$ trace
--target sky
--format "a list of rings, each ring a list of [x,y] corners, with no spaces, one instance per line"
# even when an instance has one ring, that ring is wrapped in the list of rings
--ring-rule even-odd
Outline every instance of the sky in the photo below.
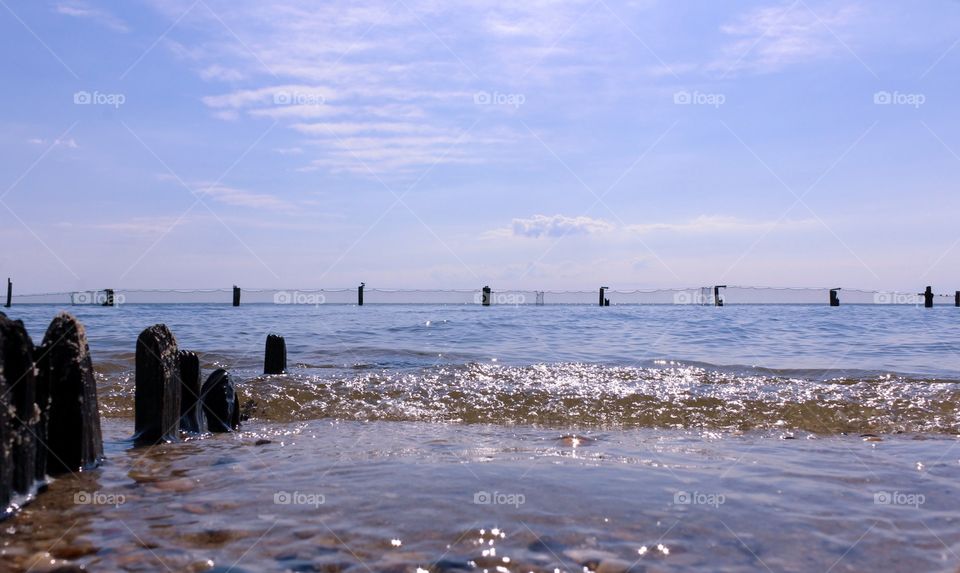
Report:
[[[0,275],[12,277],[19,294],[100,288],[331,288],[356,286],[404,288],[594,289],[601,284],[617,289],[685,287],[715,284],[842,287],[910,291],[928,284],[945,293],[960,289],[960,98],[960,1],[907,3],[890,0],[790,0],[782,2],[691,0],[478,1],[416,0],[353,2],[195,0],[0,0]]]

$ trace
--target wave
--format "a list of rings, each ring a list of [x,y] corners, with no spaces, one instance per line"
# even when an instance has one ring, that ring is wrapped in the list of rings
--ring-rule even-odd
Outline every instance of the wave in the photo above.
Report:
[[[650,366],[611,366],[577,363],[540,364],[521,366],[476,363],[405,370],[360,369],[325,371],[298,368],[288,375],[239,377],[245,416],[267,421],[288,422],[317,419],[417,421],[514,425],[518,424],[568,428],[673,428],[686,429],[807,431],[817,434],[923,432],[960,433],[960,381],[861,371],[787,370],[751,369],[662,361]],[[133,417],[133,372],[121,374],[99,374],[102,407],[106,416]]]

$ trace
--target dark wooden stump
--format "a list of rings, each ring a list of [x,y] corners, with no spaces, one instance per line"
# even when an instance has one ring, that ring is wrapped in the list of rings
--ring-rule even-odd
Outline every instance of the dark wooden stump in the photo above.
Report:
[[[178,356],[179,362],[179,370],[181,382],[181,396],[180,427],[182,431],[193,433],[204,433],[206,424],[200,397],[202,393],[202,382],[200,365],[198,357],[195,353],[187,351],[180,351]]]
[[[178,441],[181,389],[176,338],[164,324],[157,324],[146,329],[138,336],[136,352],[135,431],[134,440],[139,445]]]
[[[931,286],[927,286],[923,294],[924,298],[924,304],[925,308],[932,308],[934,304],[934,294]]]
[[[287,357],[285,341],[282,336],[274,334],[269,334],[266,339],[264,365],[264,374],[280,374],[286,372],[287,362]]]
[[[75,472],[97,466],[103,458],[103,447],[95,377],[84,327],[69,313],[59,313],[48,326],[39,354],[37,403],[46,432],[46,449],[39,452],[39,458],[43,458],[50,475]]]
[[[203,385],[202,392],[202,402],[204,413],[206,417],[208,430],[215,433],[230,432],[238,429],[240,424],[240,401],[230,374],[225,369],[218,369],[211,374]]]
[[[831,289],[829,292],[829,305],[832,307],[840,307],[840,300],[838,294],[838,289]]]
[[[36,460],[38,444],[36,433],[39,417],[36,412],[35,397],[36,382],[33,344],[21,320],[13,321],[0,313],[0,409],[4,410],[0,424],[0,449],[2,453],[0,468],[0,510],[6,510],[12,501],[16,503],[35,493],[37,467]]]

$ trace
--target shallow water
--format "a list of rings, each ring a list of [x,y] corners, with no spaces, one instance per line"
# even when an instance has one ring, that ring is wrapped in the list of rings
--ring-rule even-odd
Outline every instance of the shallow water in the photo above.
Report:
[[[960,561],[960,448],[956,448],[960,336],[957,309],[897,307],[535,307],[411,306],[351,307],[130,305],[112,309],[73,307],[87,329],[99,381],[108,461],[101,469],[59,479],[19,515],[2,523],[0,569],[25,570],[40,561],[67,559],[93,570],[207,570],[215,566],[251,571],[563,570],[842,571],[956,571]],[[133,350],[138,331],[158,321],[168,324],[184,348],[201,352],[204,369],[226,366],[237,375],[249,418],[242,432],[150,448],[132,449]],[[286,335],[291,369],[287,376],[259,377],[266,333]],[[11,308],[38,342],[55,306]]]

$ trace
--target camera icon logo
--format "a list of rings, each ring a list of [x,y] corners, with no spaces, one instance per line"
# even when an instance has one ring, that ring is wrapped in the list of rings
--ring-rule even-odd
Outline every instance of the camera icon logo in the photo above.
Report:
[[[279,105],[291,105],[293,98],[291,93],[285,91],[275,92],[273,98],[274,104]]]
[[[673,96],[674,103],[678,105],[688,105],[692,103],[692,97],[690,93],[685,90],[680,90],[682,91],[675,92]]]
[[[690,493],[685,491],[677,491],[674,495],[674,505],[689,505],[692,501],[692,497]]]
[[[74,494],[74,503],[78,505],[87,505],[91,504],[93,500],[92,496],[89,492],[81,491]]]
[[[492,99],[490,92],[481,91],[476,93],[473,95],[474,103],[480,105],[487,105],[491,103]]]
[[[887,105],[892,103],[892,93],[885,91],[880,91],[875,93],[873,99],[875,104],[880,105]]]
[[[290,293],[286,291],[280,291],[274,294],[274,304],[290,304],[292,301],[292,297]]]
[[[479,491],[474,494],[474,504],[488,505],[492,503],[492,497],[490,493],[485,491]]]
[[[292,503],[292,497],[290,493],[283,491],[279,491],[274,494],[274,504],[279,505],[288,505]]]
[[[892,502],[892,497],[890,492],[881,491],[874,494],[874,503],[878,505],[890,505]]]
[[[92,93],[85,91],[77,91],[73,96],[74,103],[78,105],[87,105],[92,103]]]

